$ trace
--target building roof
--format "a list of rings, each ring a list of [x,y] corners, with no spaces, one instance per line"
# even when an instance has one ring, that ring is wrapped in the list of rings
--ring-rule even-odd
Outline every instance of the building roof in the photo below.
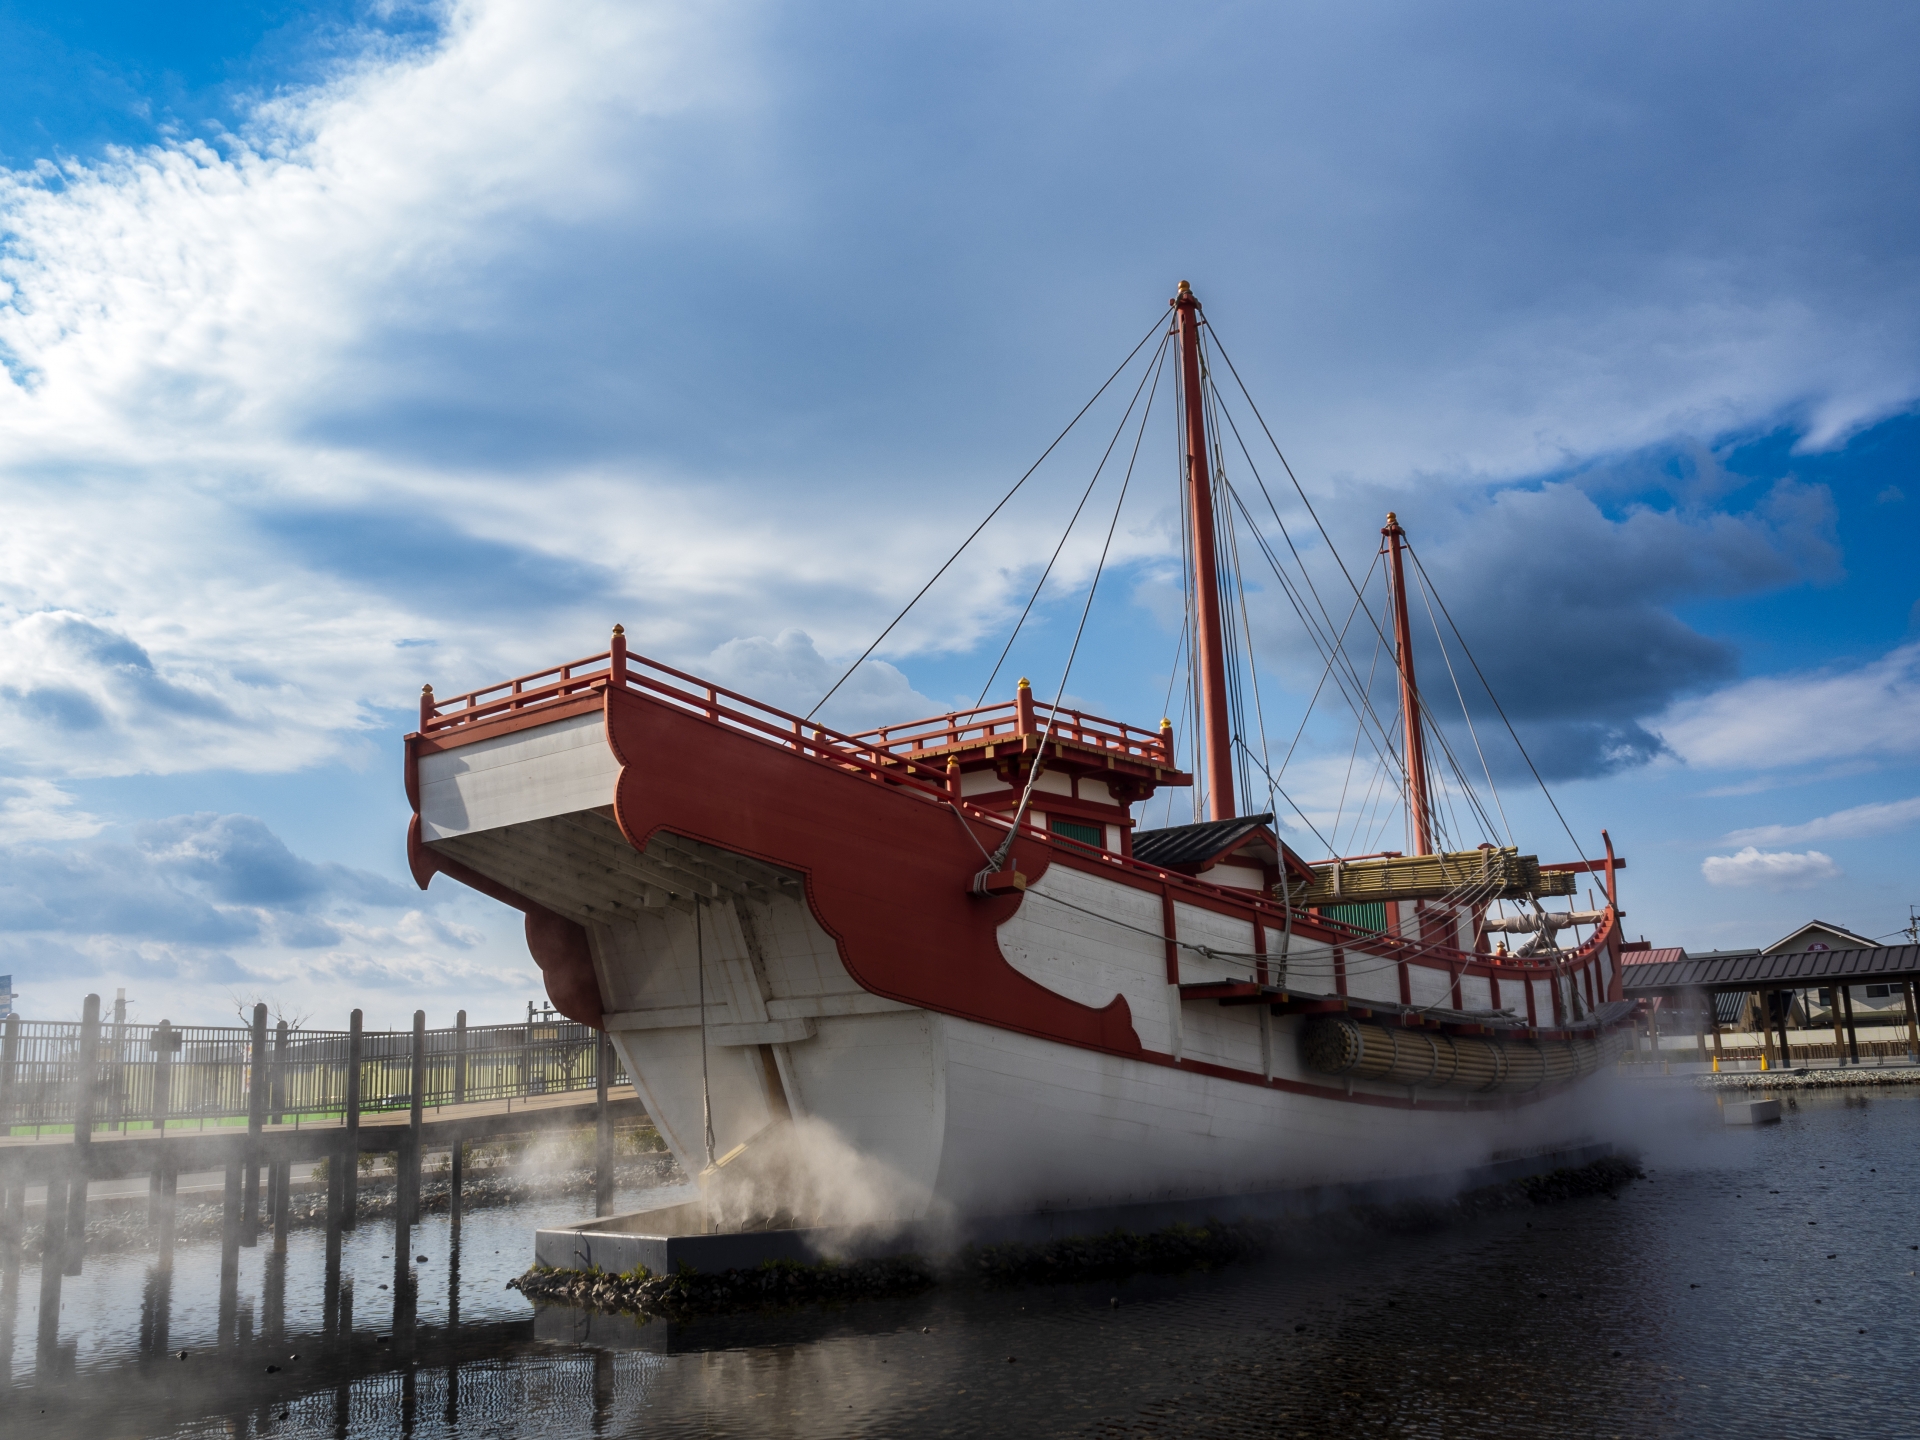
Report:
[[[1814,918],[1767,947],[1761,952],[1770,954],[1785,950],[1806,951],[1823,947],[1793,944],[1812,930],[1823,930],[1850,944],[1841,948],[1859,947],[1863,948],[1876,946],[1877,942],[1873,939],[1855,934],[1844,927]]]
[[[1271,825],[1273,814],[1263,814],[1134,832],[1132,839],[1133,858],[1148,864],[1174,868],[1207,863],[1235,847],[1255,833]]]
[[[1658,963],[1666,963],[1683,960],[1687,957],[1687,952],[1680,947],[1642,949],[1641,950],[1627,949],[1622,956],[1623,965],[1634,966]]]
[[[1623,971],[1624,994],[1633,998],[1691,990],[1746,990],[1817,985],[1830,979],[1852,984],[1868,980],[1920,976],[1920,944],[1781,953],[1733,952],[1716,955],[1696,955],[1665,963],[1635,965]]]

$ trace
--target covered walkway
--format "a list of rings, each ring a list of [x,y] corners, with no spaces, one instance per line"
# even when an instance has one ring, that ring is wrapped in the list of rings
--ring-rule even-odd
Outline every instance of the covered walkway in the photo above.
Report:
[[[1920,981],[1920,945],[1811,950],[1771,954],[1704,955],[1627,966],[1622,973],[1624,996],[1629,999],[1716,997],[1743,993],[1757,997],[1766,1020],[1764,1042],[1769,1065],[1793,1063],[1786,1015],[1790,1007],[1773,999],[1782,993],[1814,988],[1832,988],[1837,1003],[1833,1008],[1835,1045],[1844,1045],[1855,1064],[1861,1059],[1850,988],[1865,984],[1898,985],[1903,996],[1909,1049],[1920,1053],[1920,1011],[1916,1011],[1916,981]],[[1716,1042],[1721,1026],[1716,1012],[1713,1026]],[[1695,1011],[1704,1017],[1709,1009],[1700,1004]]]

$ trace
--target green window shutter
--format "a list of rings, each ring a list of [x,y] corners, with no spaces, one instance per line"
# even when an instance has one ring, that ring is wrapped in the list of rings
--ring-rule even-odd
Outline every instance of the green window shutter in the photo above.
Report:
[[[1103,828],[1099,825],[1059,818],[1051,818],[1048,826],[1053,834],[1097,848],[1104,848]]]
[[[1329,918],[1359,928],[1383,933],[1388,929],[1385,902],[1372,902],[1363,904],[1322,907],[1320,912]]]

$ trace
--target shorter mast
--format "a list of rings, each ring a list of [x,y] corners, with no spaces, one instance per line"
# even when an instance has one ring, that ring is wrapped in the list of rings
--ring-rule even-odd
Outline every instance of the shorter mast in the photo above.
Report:
[[[1184,279],[1169,304],[1176,310],[1185,406],[1186,450],[1185,460],[1195,594],[1195,651],[1202,711],[1199,732],[1205,748],[1205,774],[1209,819],[1231,819],[1237,816],[1233,777],[1230,712],[1227,695],[1221,604],[1217,573],[1215,522],[1208,456],[1198,338],[1201,306]]]
[[[1383,548],[1388,556],[1397,666],[1399,674],[1407,783],[1407,807],[1412,833],[1410,837],[1415,855],[1436,854],[1431,825],[1432,814],[1421,710],[1415,674],[1402,554],[1405,532],[1391,511],[1381,532],[1386,541]]]

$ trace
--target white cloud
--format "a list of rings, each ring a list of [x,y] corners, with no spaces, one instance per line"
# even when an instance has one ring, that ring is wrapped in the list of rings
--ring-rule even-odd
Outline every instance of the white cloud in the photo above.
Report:
[[[835,663],[822,658],[809,634],[789,628],[771,639],[764,636],[737,637],[714,649],[703,668],[709,676],[735,691],[798,715],[807,715],[842,675],[850,661]],[[945,707],[916,691],[894,665],[870,657],[842,683],[817,716],[823,724],[849,731],[940,713]]]
[[[1900,830],[1920,820],[1920,796],[1898,801],[1871,803],[1853,807],[1805,822],[1790,825],[1776,824],[1734,831],[1724,837],[1726,843],[1753,845],[1784,844],[1813,840],[1854,838]]]
[[[1920,644],[1906,644],[1863,666],[1751,678],[1673,708],[1653,727],[1684,762],[1705,768],[1781,769],[1835,761],[1888,759],[1920,754]]]
[[[104,828],[104,822],[92,815],[74,808],[74,797],[51,781],[30,777],[0,778],[0,846],[28,841],[77,840],[91,837]]]
[[[1800,889],[1839,878],[1843,874],[1827,854],[1811,850],[1801,853],[1787,851],[1764,852],[1753,846],[1747,846],[1732,855],[1707,857],[1702,863],[1702,873],[1709,884],[1721,887],[1763,887],[1769,889]]]

